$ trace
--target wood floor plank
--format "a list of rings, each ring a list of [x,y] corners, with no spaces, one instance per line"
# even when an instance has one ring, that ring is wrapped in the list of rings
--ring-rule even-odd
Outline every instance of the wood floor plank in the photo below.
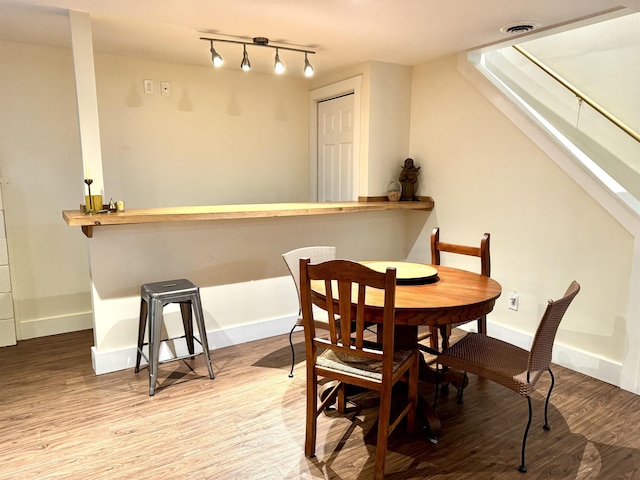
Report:
[[[294,378],[287,378],[290,356],[287,335],[211,351],[216,378],[211,381],[202,358],[161,364],[155,397],[148,397],[148,370],[136,374],[131,370],[96,376],[90,364],[91,330],[18,342],[17,346],[0,348],[0,479],[161,479],[231,480],[366,479],[373,476],[377,422],[377,406],[362,396],[359,408],[344,416],[330,409],[319,417],[316,458],[304,458],[304,363],[296,364]],[[471,375],[463,406],[457,404],[454,392],[437,400],[444,431],[435,445],[422,433],[409,437],[402,426],[389,438],[386,479],[640,479],[640,397],[556,365],[556,385],[549,410],[550,432],[541,429],[548,378],[542,379],[533,398],[534,418],[528,441],[526,478],[518,473],[520,445],[527,414],[526,401],[509,390]],[[301,332],[294,334],[298,359],[304,359]],[[434,392],[432,386],[422,385],[421,392],[432,402]]]

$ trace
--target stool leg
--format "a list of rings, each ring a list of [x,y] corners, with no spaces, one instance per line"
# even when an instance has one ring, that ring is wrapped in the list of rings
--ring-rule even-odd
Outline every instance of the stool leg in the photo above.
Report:
[[[163,310],[163,306],[162,302],[155,299],[150,300],[148,320],[149,322],[149,395],[153,397],[157,381],[159,358],[159,352],[161,340],[161,331]]]
[[[143,299],[141,299],[140,309],[139,326],[138,339],[136,360],[135,373],[139,372],[142,350],[144,342],[145,331],[146,327],[148,311],[148,306],[147,302]]]
[[[215,378],[210,358],[207,335],[201,303],[199,293],[199,292],[194,295],[194,300],[191,302],[195,313],[195,317],[199,332],[205,360],[211,380]]]
[[[195,350],[193,335],[192,305],[192,301],[184,301],[179,303],[183,322],[186,341],[189,353],[192,355],[192,360]]]

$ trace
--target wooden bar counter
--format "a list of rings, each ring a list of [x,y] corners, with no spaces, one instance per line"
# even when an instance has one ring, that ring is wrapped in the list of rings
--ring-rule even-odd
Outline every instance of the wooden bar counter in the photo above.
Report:
[[[113,225],[168,222],[225,220],[236,219],[335,214],[375,211],[402,210],[431,211],[435,203],[431,197],[419,197],[419,201],[407,202],[396,202],[382,201],[382,197],[366,197],[357,202],[299,203],[253,204],[237,205],[191,206],[136,209],[128,209],[123,212],[116,212],[88,215],[79,210],[63,210],[62,215],[66,223],[70,226],[80,226],[87,237],[92,238],[94,227]]]

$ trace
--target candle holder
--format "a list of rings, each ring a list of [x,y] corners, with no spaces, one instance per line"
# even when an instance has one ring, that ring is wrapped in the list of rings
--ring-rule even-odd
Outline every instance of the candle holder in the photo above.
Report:
[[[91,190],[91,185],[93,182],[93,180],[88,178],[83,180],[86,185],[87,185],[88,189],[88,206],[85,200],[85,214],[90,215],[94,213],[94,207],[93,209]]]

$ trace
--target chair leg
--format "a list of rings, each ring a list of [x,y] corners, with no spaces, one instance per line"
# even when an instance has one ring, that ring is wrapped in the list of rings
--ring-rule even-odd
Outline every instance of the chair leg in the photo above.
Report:
[[[305,456],[310,457],[315,457],[316,439],[318,399],[317,394],[318,389],[317,378],[315,374],[313,366],[307,366],[306,411],[305,447]]]
[[[461,405],[462,403],[463,405],[463,394],[466,383],[467,385],[468,379],[467,372],[465,371],[463,375],[462,382],[459,388],[457,389],[458,393],[457,403]]]
[[[346,403],[347,399],[346,388],[346,384],[342,383],[338,391],[336,401],[336,407],[338,412],[343,415],[346,414]]]
[[[544,417],[544,422],[543,429],[548,431],[550,428],[548,420],[548,407],[550,399],[551,393],[553,389],[555,381],[554,376],[550,368],[549,367],[548,371],[551,377],[551,383],[547,396],[545,404]]]
[[[150,299],[148,307],[149,337],[149,395],[154,396],[157,381],[159,358],[159,354],[161,339],[161,333],[163,317],[163,306],[162,302],[155,299]]]
[[[193,312],[195,315],[196,322],[200,337],[200,342],[202,347],[202,351],[208,371],[210,379],[214,379],[215,377],[211,361],[206,328],[199,291],[189,303],[188,307],[191,316],[191,307],[193,308]],[[193,328],[191,323],[191,332],[192,344],[193,342]]]
[[[419,364],[418,357],[419,353],[416,352],[416,357],[414,362],[409,371],[408,401],[410,406],[407,416],[407,432],[410,436],[415,433],[416,423],[416,416],[418,401],[418,386]]]
[[[525,454],[526,442],[528,434],[532,419],[532,407],[531,398],[527,397],[529,413],[528,422],[526,426],[524,434],[522,443],[521,458],[521,464],[518,469],[520,473],[526,473],[527,471],[525,464]]]
[[[148,310],[148,306],[147,302],[143,299],[141,299],[139,321],[139,327],[137,349],[136,360],[136,364],[134,372],[137,373],[139,372],[141,359],[142,350],[144,343],[144,339],[147,320]]]
[[[374,477],[375,480],[383,480],[385,467],[386,454],[389,432],[391,401],[391,388],[387,388],[380,392],[380,401],[378,427],[376,453]]]
[[[295,322],[289,333],[289,341],[291,352],[291,367],[290,372],[288,376],[289,378],[293,378],[293,371],[295,364],[295,352],[292,340],[292,335],[297,325]]]
[[[192,303],[190,299],[189,301],[185,301],[179,302],[183,324],[188,351],[191,355],[192,360],[194,357],[195,347],[193,333]]]

